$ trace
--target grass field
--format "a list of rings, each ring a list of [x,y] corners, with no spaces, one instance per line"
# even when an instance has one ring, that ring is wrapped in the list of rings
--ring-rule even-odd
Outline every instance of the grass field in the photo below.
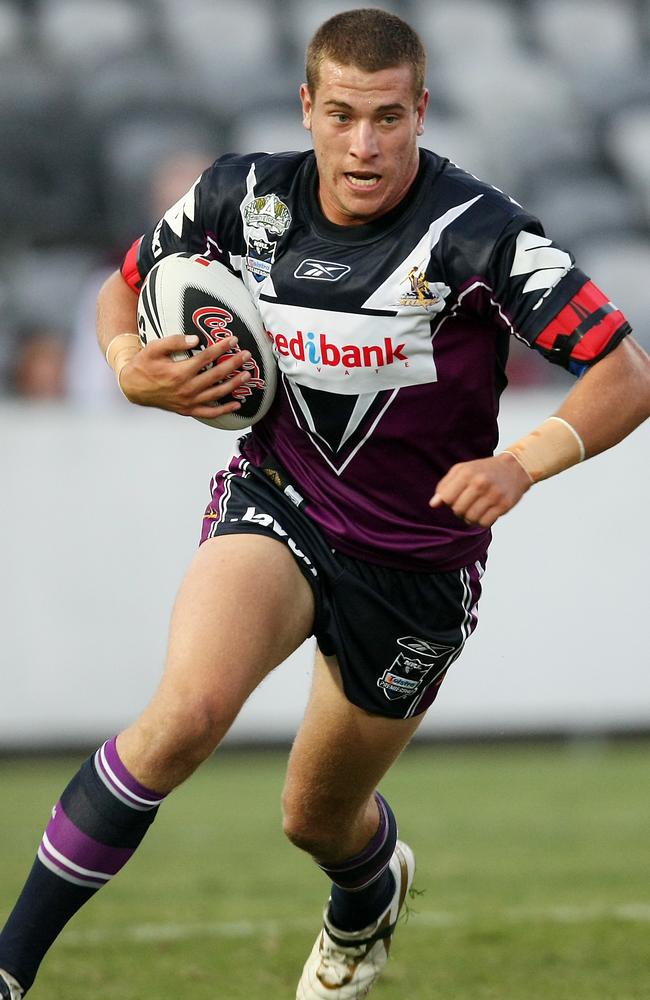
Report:
[[[401,834],[418,853],[417,896],[407,923],[398,930],[389,967],[372,996],[380,1000],[647,1000],[650,996],[650,743],[578,744],[546,746],[412,747],[381,786],[399,816]],[[280,831],[279,800],[285,753],[228,752],[208,764],[167,802],[142,847],[128,867],[73,920],[45,961],[29,1000],[253,1000],[293,1000],[297,978],[317,930],[326,892],[325,880],[310,861],[285,842]],[[40,758],[0,762],[3,815],[0,861],[0,919],[4,916],[30,864],[48,812],[78,761]]]

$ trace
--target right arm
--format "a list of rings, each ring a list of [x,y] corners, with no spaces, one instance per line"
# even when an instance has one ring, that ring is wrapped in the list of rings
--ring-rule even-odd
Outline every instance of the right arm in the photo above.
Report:
[[[128,400],[136,404],[155,407],[198,418],[213,418],[239,410],[240,404],[234,401],[213,405],[249,379],[248,373],[241,371],[228,380],[250,356],[248,352],[239,352],[220,361],[223,354],[232,349],[232,342],[226,339],[209,347],[187,360],[174,361],[171,354],[197,346],[199,337],[186,337],[181,334],[150,343],[143,348],[133,336],[125,338],[115,366],[120,388]],[[106,280],[99,293],[97,307],[97,339],[104,356],[112,340],[122,334],[137,335],[137,295],[117,270]],[[109,358],[113,361],[114,351],[110,351]]]

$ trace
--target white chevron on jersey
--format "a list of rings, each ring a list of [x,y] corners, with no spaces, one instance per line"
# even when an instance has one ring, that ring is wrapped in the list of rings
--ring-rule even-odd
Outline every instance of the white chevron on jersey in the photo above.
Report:
[[[186,218],[192,223],[195,218],[195,190],[201,179],[199,176],[188,191],[173,205],[168,209],[158,223],[153,234],[151,248],[154,258],[158,257],[162,253],[161,234],[163,223],[167,224],[173,233],[178,237],[182,237],[184,222]]]
[[[517,238],[515,255],[509,277],[531,274],[523,289],[523,293],[542,289],[547,290],[553,287],[573,266],[570,255],[559,248],[553,246],[550,239],[521,230]]]
[[[357,395],[438,381],[433,354],[429,316],[423,309],[404,310],[404,314],[382,316],[324,310],[260,300],[259,307],[266,328],[271,338],[280,370],[290,380],[314,389],[350,395]]]
[[[251,272],[246,265],[246,256],[229,254],[231,267],[239,272],[244,283],[253,297],[257,300],[262,293],[275,298],[276,293],[270,273],[261,281],[256,281]],[[239,206],[240,213],[242,220],[245,241],[248,249],[250,238],[255,235],[261,236],[264,240],[268,240],[268,234],[264,227],[251,227],[246,220],[245,213],[246,208],[256,197],[254,190],[257,180],[254,161],[250,167],[246,180],[246,194]]]
[[[364,304],[364,308],[385,310],[393,312],[411,313],[415,310],[413,306],[400,306],[400,299],[408,289],[408,273],[415,266],[424,271],[430,259],[433,248],[437,245],[444,230],[454,221],[484,196],[481,194],[470,200],[454,207],[432,222],[424,236],[392,273],[370,296]],[[415,307],[417,311],[427,315],[432,311]]]

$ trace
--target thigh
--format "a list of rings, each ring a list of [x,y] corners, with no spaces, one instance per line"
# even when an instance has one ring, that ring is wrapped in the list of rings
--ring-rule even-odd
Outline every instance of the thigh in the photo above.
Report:
[[[253,533],[212,538],[200,547],[181,585],[173,611],[165,670],[154,698],[135,724],[119,736],[119,750],[141,783],[163,790],[192,772],[193,757],[206,756],[225,734],[247,697],[267,674],[294,651],[312,632],[314,608],[313,593],[287,547],[271,538]],[[165,763],[173,747],[187,746],[187,762]]]
[[[200,547],[181,586],[172,614],[167,662],[162,686],[177,690],[198,685],[208,693],[217,687],[222,694],[231,690],[248,694],[270,670],[287,657],[312,631],[314,607],[312,592],[290,551],[280,541],[258,534],[235,534],[209,540]]]
[[[408,743],[424,716],[406,719],[396,719],[368,713],[350,702],[343,692],[337,660],[318,653],[315,662],[313,685],[303,722],[298,732],[289,760],[284,798],[298,803],[305,813],[326,821],[328,816],[335,816],[342,827],[355,822],[366,807],[381,779]]]

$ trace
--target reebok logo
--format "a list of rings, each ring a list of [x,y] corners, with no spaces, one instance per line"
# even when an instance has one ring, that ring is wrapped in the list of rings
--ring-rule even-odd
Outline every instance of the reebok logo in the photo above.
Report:
[[[350,267],[338,263],[313,259],[306,259],[301,262],[294,273],[294,277],[300,279],[307,279],[329,281],[336,281],[351,271]]]
[[[362,345],[354,344],[337,345],[329,339],[327,334],[318,335],[311,331],[305,332],[298,330],[293,338],[281,333],[270,334],[275,348],[280,356],[308,363],[318,368],[322,367],[367,368],[378,369],[396,362],[402,362],[408,365],[409,360],[404,343],[395,343],[391,337],[384,337],[383,343]]]

